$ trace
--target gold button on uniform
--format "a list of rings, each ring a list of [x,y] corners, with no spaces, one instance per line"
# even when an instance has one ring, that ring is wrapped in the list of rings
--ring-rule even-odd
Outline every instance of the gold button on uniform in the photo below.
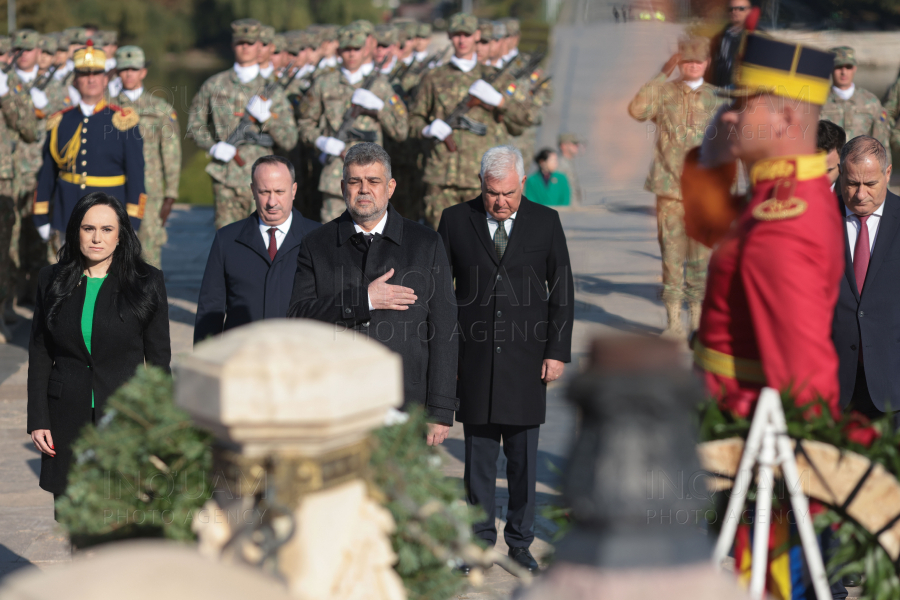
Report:
[[[86,166],[86,161],[82,161],[82,166]]]
[[[85,189],[86,187],[86,185],[85,184],[81,184],[80,187],[80,189]]]
[[[81,149],[81,154],[84,155],[86,155],[86,151],[84,148],[82,151]]]
[[[88,119],[86,116],[83,121],[84,123],[88,123]]]
[[[82,145],[83,144],[87,142],[86,138],[82,138],[81,143],[82,141]]]

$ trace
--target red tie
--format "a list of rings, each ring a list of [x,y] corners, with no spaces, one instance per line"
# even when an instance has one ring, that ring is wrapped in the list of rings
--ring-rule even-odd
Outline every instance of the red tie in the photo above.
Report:
[[[277,244],[276,240],[275,233],[278,229],[273,227],[268,229],[269,236],[269,240],[268,251],[270,258],[273,262],[277,252]]]
[[[862,292],[870,259],[870,240],[868,227],[866,222],[869,216],[858,216],[860,223],[860,230],[855,245],[853,265],[855,278],[857,283],[858,293],[861,294]]]

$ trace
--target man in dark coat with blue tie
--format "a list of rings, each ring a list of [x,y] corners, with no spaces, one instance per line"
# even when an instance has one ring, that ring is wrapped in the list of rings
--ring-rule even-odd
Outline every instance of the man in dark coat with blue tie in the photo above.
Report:
[[[481,196],[444,210],[438,230],[443,239],[456,284],[460,338],[457,388],[460,405],[455,418],[465,426],[465,480],[468,503],[484,508],[487,519],[474,525],[474,534],[492,546],[496,543],[495,512],[496,463],[502,439],[507,465],[509,500],[504,536],[511,558],[531,572],[539,567],[528,549],[534,538],[536,471],[539,426],[545,421],[547,384],[561,377],[565,363],[570,361],[574,302],[573,280],[565,237],[557,211],[522,197],[525,175],[522,154],[512,146],[498,146],[485,153],[481,163]]]
[[[212,246],[201,286],[195,323],[194,343],[238,326],[264,319],[287,317],[298,256],[303,237],[321,225],[304,217],[292,206],[297,187],[294,168],[291,162],[281,156],[269,155],[260,158],[253,164],[251,189],[258,209],[247,218],[219,229]]]

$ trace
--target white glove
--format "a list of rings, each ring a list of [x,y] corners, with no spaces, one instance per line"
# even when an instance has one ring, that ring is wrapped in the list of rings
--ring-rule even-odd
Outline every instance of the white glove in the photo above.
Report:
[[[8,73],[3,73],[0,69],[0,96],[4,96],[8,94],[9,90],[8,83]]]
[[[28,91],[33,101],[34,106],[38,109],[42,109],[46,107],[49,103],[48,98],[45,92],[37,88],[33,87]]]
[[[335,156],[340,156],[347,144],[336,138],[332,137],[319,136],[315,142],[315,147],[324,153]]]
[[[234,146],[225,142],[218,142],[211,147],[209,151],[210,156],[224,163],[231,161],[237,153],[237,148]]]
[[[496,90],[488,83],[483,80],[479,79],[470,86],[468,93],[472,96],[491,106],[499,106],[503,99],[502,94]]]
[[[51,234],[51,223],[46,223],[46,224],[39,226],[37,230],[42,240],[46,242],[49,241]]]
[[[445,140],[448,136],[452,134],[452,128],[445,122],[440,119],[436,119],[422,130],[422,134],[426,137],[430,137],[435,138],[441,141]]]
[[[359,106],[368,110],[379,111],[383,108],[385,103],[375,94],[368,90],[360,88],[360,89],[355,90],[351,98],[351,103]]]
[[[123,88],[123,83],[120,77],[117,76],[109,82],[108,87],[109,93],[111,98],[115,98],[122,92]]]
[[[270,109],[272,104],[272,99],[263,100],[259,95],[253,95],[246,106],[246,111],[259,122],[265,122],[271,117],[271,113]]]

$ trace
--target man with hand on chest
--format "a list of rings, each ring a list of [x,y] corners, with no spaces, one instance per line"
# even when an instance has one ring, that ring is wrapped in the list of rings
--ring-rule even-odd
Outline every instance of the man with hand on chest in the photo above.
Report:
[[[378,341],[399,354],[403,359],[404,408],[417,404],[423,406],[429,419],[428,444],[437,445],[446,439],[459,403],[456,397],[457,356],[456,307],[449,266],[440,236],[429,228],[402,217],[388,202],[397,185],[391,174],[391,159],[383,147],[363,141],[351,147],[344,156],[341,186],[347,211],[305,238],[299,254],[288,316],[292,318],[309,318],[335,324],[336,332],[348,329]]]

